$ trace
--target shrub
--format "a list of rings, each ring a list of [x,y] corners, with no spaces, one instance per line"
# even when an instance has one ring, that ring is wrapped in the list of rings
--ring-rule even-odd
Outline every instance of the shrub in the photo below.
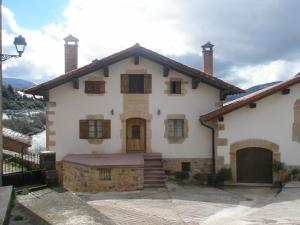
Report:
[[[196,180],[202,182],[207,182],[208,178],[208,175],[206,174],[201,173],[197,173],[192,177]]]
[[[223,183],[223,182],[232,180],[232,173],[230,168],[222,168],[217,172],[216,177],[216,179],[218,183]]]
[[[273,172],[278,173],[281,171],[283,171],[285,168],[285,164],[282,162],[275,160],[274,160],[272,164],[272,166]]]
[[[173,173],[174,176],[176,180],[185,180],[189,179],[190,176],[188,172],[184,171],[177,171]]]
[[[291,175],[296,176],[300,175],[299,174],[299,169],[295,168],[291,171]]]

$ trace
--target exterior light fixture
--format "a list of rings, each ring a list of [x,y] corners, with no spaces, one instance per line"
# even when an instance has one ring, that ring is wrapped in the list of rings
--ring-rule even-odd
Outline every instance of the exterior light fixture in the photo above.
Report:
[[[5,61],[11,58],[16,58],[21,57],[25,50],[27,44],[24,37],[22,35],[18,35],[20,36],[15,37],[14,42],[13,42],[15,46],[16,50],[18,53],[17,55],[1,54],[1,62]]]
[[[114,115],[114,109],[111,109],[110,113],[112,114],[110,115]]]
[[[157,115],[160,115],[161,113],[160,109],[157,110]]]

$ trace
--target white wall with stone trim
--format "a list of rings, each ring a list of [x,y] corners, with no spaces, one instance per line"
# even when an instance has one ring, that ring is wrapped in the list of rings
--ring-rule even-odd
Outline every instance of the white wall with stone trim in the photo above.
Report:
[[[300,165],[300,142],[296,142],[292,140],[293,136],[292,134],[294,119],[294,105],[297,100],[300,99],[300,83],[290,87],[290,94],[284,95],[279,92],[256,102],[256,108],[250,108],[246,106],[230,113],[224,116],[224,123],[226,129],[219,131],[219,138],[227,138],[228,142],[226,146],[217,146],[218,156],[223,156],[225,160],[225,164],[230,164],[230,145],[235,142],[250,139],[260,139],[269,141],[279,145],[279,149],[282,161],[288,165]]]
[[[152,114],[151,127],[151,148],[152,152],[161,152],[165,158],[207,158],[211,157],[211,131],[199,123],[199,116],[208,112],[216,108],[216,104],[219,100],[219,90],[201,82],[196,90],[191,88],[191,78],[174,71],[170,71],[169,77],[163,77],[163,66],[141,57],[139,65],[134,65],[132,57],[109,66],[109,77],[104,77],[103,70],[96,71],[91,74],[85,75],[79,79],[79,89],[74,89],[71,82],[61,85],[50,90],[50,102],[56,102],[56,106],[50,109],[56,113],[49,115],[49,121],[53,121],[53,125],[49,128],[56,133],[50,136],[50,140],[55,141],[55,146],[49,146],[50,150],[56,151],[58,161],[62,159],[66,154],[113,153],[121,153],[122,144],[121,139],[121,123],[120,116],[123,112],[123,97],[120,90],[120,74],[124,73],[128,70],[147,70],[147,73],[152,74],[152,94],[149,95],[149,113]],[[79,120],[94,114],[103,114],[104,118],[111,120],[111,139],[104,139],[101,144],[90,144],[87,140],[79,139]],[[168,114],[185,114],[188,124],[188,136],[182,144],[169,144],[164,135],[165,126],[164,121]],[[106,93],[102,96],[92,96],[84,93],[84,82],[90,76],[94,76],[98,77],[106,82]],[[180,77],[188,83],[185,86],[187,93],[181,96],[170,96],[164,93],[166,89],[165,81],[169,81],[170,77]],[[113,108],[115,115],[110,115]],[[158,108],[162,114],[157,114]]]

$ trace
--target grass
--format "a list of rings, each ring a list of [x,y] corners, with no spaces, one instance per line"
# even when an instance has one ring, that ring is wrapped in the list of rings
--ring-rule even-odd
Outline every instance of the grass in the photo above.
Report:
[[[21,215],[16,215],[14,218],[15,221],[20,221],[24,220],[24,217]]]

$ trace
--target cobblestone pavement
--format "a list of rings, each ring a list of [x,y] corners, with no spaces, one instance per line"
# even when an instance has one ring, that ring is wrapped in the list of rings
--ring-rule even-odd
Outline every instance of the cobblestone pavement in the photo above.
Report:
[[[222,190],[214,188],[194,186],[180,186],[173,184],[168,184],[168,190],[148,190],[132,192],[106,193],[89,194],[77,193],[78,196],[105,215],[111,219],[117,224],[124,225],[167,225],[171,224],[208,225],[260,225],[264,224],[273,225],[300,225],[300,188],[284,189],[281,193],[277,195],[277,189],[265,188],[226,188]]]

